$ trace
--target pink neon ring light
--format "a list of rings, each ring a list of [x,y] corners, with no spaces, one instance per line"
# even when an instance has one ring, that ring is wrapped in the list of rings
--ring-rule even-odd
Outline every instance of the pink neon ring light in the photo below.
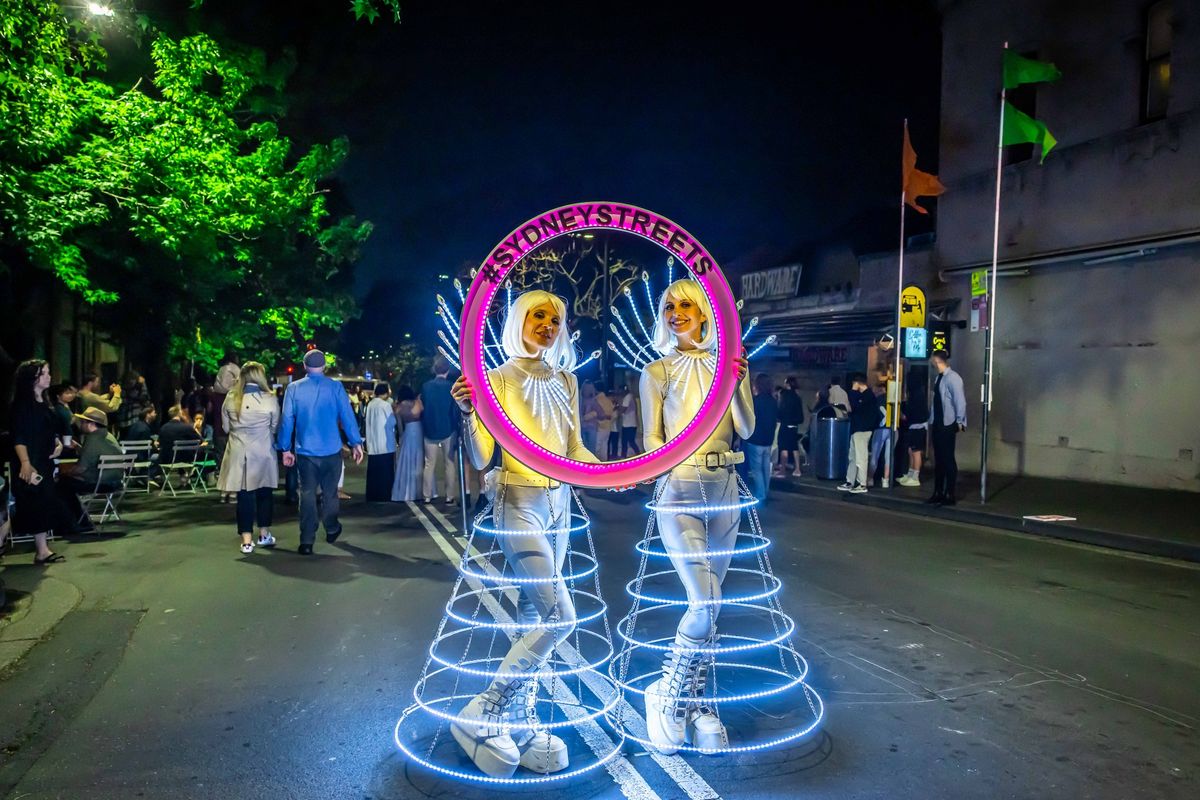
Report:
[[[632,205],[612,202],[573,203],[541,214],[520,225],[496,246],[477,271],[465,301],[461,326],[460,356],[463,374],[474,388],[475,406],[481,421],[500,446],[520,462],[543,475],[568,484],[593,488],[609,488],[652,480],[665,473],[694,453],[713,433],[730,404],[738,382],[732,354],[741,353],[741,327],[734,298],[720,267],[706,248],[682,227],[658,214]],[[674,438],[655,451],[617,462],[594,464],[578,462],[549,451],[520,431],[505,414],[487,381],[484,348],[488,311],[507,274],[533,249],[559,236],[589,230],[621,230],[654,242],[682,262],[703,288],[713,308],[719,357],[712,387],[696,417]]]

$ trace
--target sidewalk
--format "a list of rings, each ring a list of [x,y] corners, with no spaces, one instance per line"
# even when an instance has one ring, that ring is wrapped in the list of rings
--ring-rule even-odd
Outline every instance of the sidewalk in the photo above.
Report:
[[[931,507],[924,502],[932,492],[932,477],[924,477],[921,488],[894,486],[886,490],[875,486],[867,494],[853,495],[835,490],[838,480],[819,480],[807,473],[803,478],[773,478],[772,490],[813,495],[915,514],[924,515],[1180,560],[1200,562],[1200,493],[1147,489],[1106,484],[1011,475],[989,475],[989,499],[986,505],[979,502],[979,474],[960,473],[957,505],[950,507]],[[1077,518],[1072,522],[1050,522],[1027,520],[1024,516],[1054,514]]]

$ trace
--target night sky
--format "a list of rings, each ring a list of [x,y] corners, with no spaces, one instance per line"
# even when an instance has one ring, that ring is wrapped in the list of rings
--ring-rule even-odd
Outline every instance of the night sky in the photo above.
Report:
[[[299,64],[289,87],[295,99],[284,128],[299,140],[348,136],[352,154],[339,186],[351,211],[377,225],[356,272],[356,290],[366,303],[371,323],[353,326],[347,348],[385,345],[431,309],[430,279],[481,259],[497,240],[534,213],[568,202],[600,198],[630,202],[661,212],[694,232],[725,264],[783,257],[802,243],[844,236],[889,241],[895,225],[902,118],[908,117],[923,169],[935,169],[941,35],[933,2],[790,4],[794,14],[780,15],[781,4],[727,3],[719,15],[682,3],[403,2],[403,22],[356,23],[343,0],[321,0],[308,5],[206,0],[198,20],[201,28],[273,51],[293,47]]]

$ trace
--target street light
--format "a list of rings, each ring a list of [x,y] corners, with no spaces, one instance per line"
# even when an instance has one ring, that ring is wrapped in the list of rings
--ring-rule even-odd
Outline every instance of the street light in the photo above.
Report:
[[[87,6],[88,12],[94,16],[111,17],[115,16],[115,13],[113,9],[95,2],[89,2]]]

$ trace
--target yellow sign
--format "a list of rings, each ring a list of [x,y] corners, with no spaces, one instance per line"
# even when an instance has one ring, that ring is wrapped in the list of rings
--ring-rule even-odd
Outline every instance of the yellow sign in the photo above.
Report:
[[[924,328],[926,319],[926,300],[924,292],[916,286],[907,286],[902,290],[900,298],[900,327],[905,328]]]
[[[988,294],[988,270],[976,270],[971,273],[971,291],[972,297],[976,297]]]

